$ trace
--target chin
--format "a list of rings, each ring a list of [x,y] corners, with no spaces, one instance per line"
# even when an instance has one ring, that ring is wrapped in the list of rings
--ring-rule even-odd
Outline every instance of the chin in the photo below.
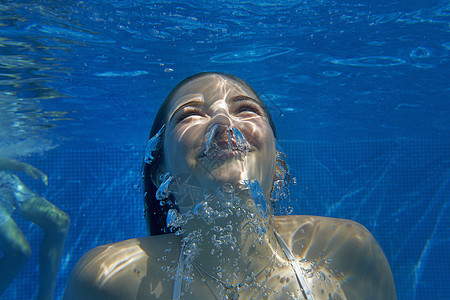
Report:
[[[245,171],[243,162],[238,160],[233,160],[225,162],[221,161],[222,165],[218,165],[217,161],[213,161],[209,166],[202,165],[202,168],[199,168],[197,176],[198,180],[210,188],[216,188],[221,186],[226,183],[230,183],[235,186],[239,184],[242,179],[242,175],[245,174]]]

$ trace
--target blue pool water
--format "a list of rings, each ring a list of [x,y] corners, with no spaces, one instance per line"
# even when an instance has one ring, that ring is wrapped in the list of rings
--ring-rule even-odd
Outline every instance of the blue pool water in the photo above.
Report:
[[[72,219],[55,291],[55,299],[61,299],[67,279],[77,260],[88,250],[99,245],[147,234],[140,191],[140,168],[146,139],[157,109],[171,88],[183,78],[201,71],[219,71],[233,74],[246,80],[265,100],[277,126],[279,138],[297,178],[291,201],[278,207],[281,212],[321,215],[353,219],[365,225],[379,241],[391,265],[400,299],[444,299],[448,297],[450,234],[450,107],[449,98],[450,4],[448,0],[388,1],[384,0],[248,1],[133,1],[129,0],[67,1],[16,1],[0,2],[0,155],[18,158],[35,165],[49,175],[49,186],[44,186],[21,175],[27,185],[68,213]],[[38,282],[37,253],[43,233],[38,227],[15,215],[34,251],[27,265],[5,292],[2,299],[34,299]]]

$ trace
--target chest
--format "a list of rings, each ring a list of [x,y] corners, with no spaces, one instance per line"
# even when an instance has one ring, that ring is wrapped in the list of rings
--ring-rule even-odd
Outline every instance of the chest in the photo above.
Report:
[[[305,292],[301,287],[300,281],[290,264],[287,263],[276,267],[266,276],[254,281],[234,283],[234,285],[228,285],[221,283],[214,279],[203,276],[194,270],[192,274],[189,275],[190,279],[180,282],[176,280],[165,281],[166,290],[171,290],[171,295],[179,295],[179,299],[191,299],[195,300],[202,299],[263,299],[274,300],[297,299],[299,300],[308,299]],[[340,286],[340,282],[332,277],[321,272],[314,272],[307,270],[305,265],[301,267],[303,275],[307,274],[306,281],[312,295],[309,299],[331,299],[340,300],[346,298]],[[181,289],[177,291],[177,284],[180,284]]]

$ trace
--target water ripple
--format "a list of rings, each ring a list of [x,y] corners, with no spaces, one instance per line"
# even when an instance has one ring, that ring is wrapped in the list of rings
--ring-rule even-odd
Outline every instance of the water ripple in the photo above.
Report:
[[[136,76],[149,74],[149,72],[141,70],[137,70],[135,71],[122,71],[124,72],[116,71],[109,71],[100,73],[96,73],[94,74],[95,76],[104,77],[132,77]]]
[[[368,67],[383,67],[396,66],[401,65],[406,63],[406,61],[402,59],[396,57],[384,56],[368,56],[366,57],[355,58],[345,59],[334,59],[330,60],[331,63],[336,64],[349,66]]]
[[[216,63],[240,63],[261,61],[265,60],[269,58],[289,53],[295,50],[294,49],[285,47],[269,46],[256,46],[236,52],[226,52],[221,54],[215,55],[210,58],[210,61]]]

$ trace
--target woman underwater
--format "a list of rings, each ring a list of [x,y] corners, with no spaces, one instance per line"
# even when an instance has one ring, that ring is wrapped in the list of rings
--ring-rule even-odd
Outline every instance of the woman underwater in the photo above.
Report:
[[[147,215],[151,236],[132,239],[95,248],[81,258],[71,275],[65,293],[65,299],[318,299],[396,299],[393,277],[387,260],[376,240],[362,225],[349,220],[312,216],[272,216],[271,203],[281,193],[288,174],[277,147],[275,127],[264,105],[252,88],[238,78],[223,73],[200,73],[184,80],[173,89],[160,108],[153,123],[144,164],[144,187]]]

